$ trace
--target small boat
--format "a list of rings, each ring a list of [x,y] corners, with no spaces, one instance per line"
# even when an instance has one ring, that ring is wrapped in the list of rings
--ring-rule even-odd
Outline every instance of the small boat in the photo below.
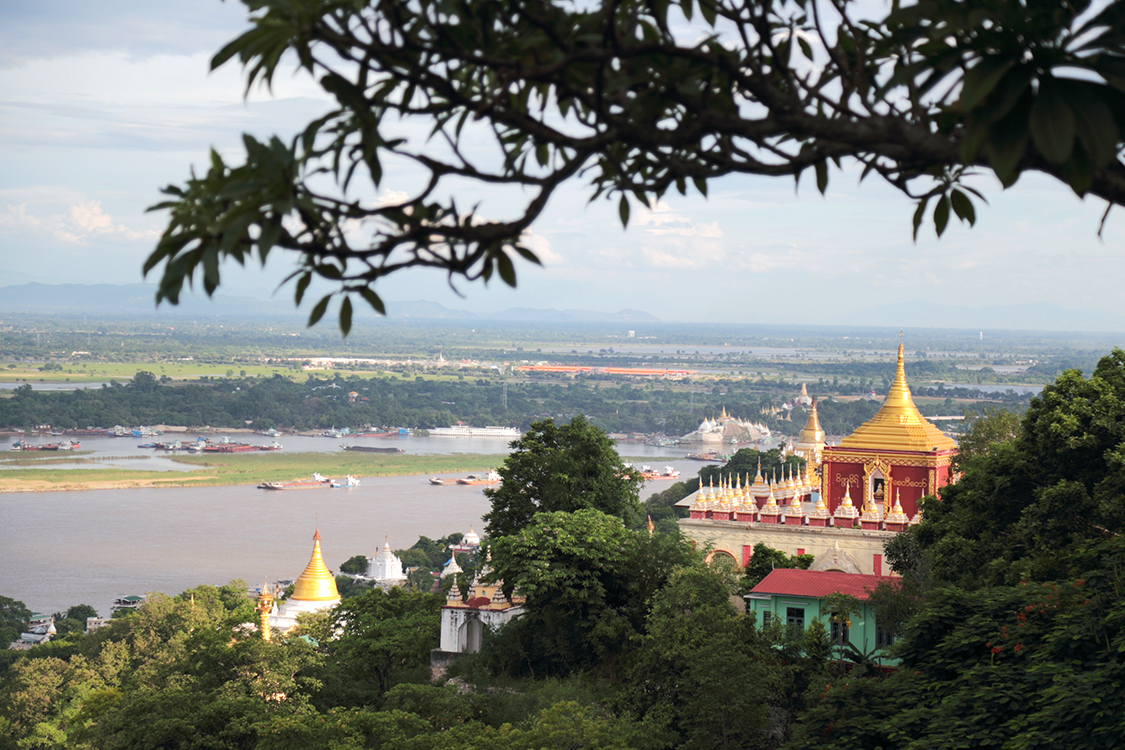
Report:
[[[297,480],[285,482],[261,482],[256,488],[268,490],[287,490],[338,487],[342,485],[317,473],[313,473],[310,479],[304,480]]]
[[[496,484],[501,481],[501,477],[495,470],[491,470],[485,474],[471,474],[464,478],[457,479],[456,483],[460,485],[487,485]]]
[[[730,458],[727,456],[723,456],[719,454],[714,450],[708,450],[697,454],[690,454],[686,456],[687,459],[701,461],[726,462]]]
[[[679,478],[680,472],[671,466],[665,466],[662,471],[655,470],[646,465],[639,469],[643,479],[647,481],[658,480],[673,480]]]
[[[428,480],[431,485],[442,486],[446,484],[445,480],[439,477],[432,477]]]

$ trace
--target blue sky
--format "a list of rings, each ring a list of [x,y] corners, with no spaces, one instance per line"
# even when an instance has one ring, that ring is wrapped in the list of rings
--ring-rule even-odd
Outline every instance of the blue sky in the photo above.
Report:
[[[833,173],[829,194],[822,198],[808,179],[798,194],[789,180],[731,176],[711,183],[710,198],[671,196],[655,212],[635,211],[627,232],[619,225],[615,203],[588,203],[585,187],[577,182],[560,191],[533,231],[547,268],[522,267],[520,288],[460,284],[457,296],[440,273],[405,273],[379,289],[388,300],[429,299],[464,309],[488,311],[520,306],[602,310],[642,309],[670,321],[841,323],[866,307],[917,302],[970,306],[1040,303],[1125,315],[1121,255],[1125,215],[1112,214],[1102,241],[1095,234],[1105,204],[1081,200],[1053,181],[1028,175],[1007,192],[986,176],[979,180],[992,206],[981,206],[974,230],[954,223],[940,242],[929,228],[915,245],[911,240],[911,203],[874,179],[857,188],[855,172]],[[209,146],[238,158],[240,132],[290,134],[325,108],[325,98],[309,78],[279,74],[272,97],[256,91],[247,103],[237,65],[208,73],[208,58],[245,26],[244,6],[234,2],[82,2],[43,0],[3,3],[0,20],[0,283],[134,283],[141,280],[140,266],[162,228],[162,217],[144,210],[160,199],[159,186],[185,180],[192,165],[204,165]],[[272,262],[266,272],[229,269],[227,293],[269,296],[288,268]],[[416,174],[392,171],[379,192],[409,191]],[[468,187],[457,201],[464,206],[489,196]]]

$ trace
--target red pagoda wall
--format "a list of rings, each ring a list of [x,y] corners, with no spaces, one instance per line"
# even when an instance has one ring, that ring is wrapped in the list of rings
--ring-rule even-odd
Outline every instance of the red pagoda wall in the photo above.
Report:
[[[948,463],[949,452],[910,455],[880,452],[872,452],[867,462],[882,461],[890,466],[890,478],[889,493],[886,498],[892,508],[894,503],[896,490],[906,516],[912,517],[916,514],[920,499],[928,494],[935,493],[950,481],[951,473]],[[846,486],[850,483],[852,503],[858,510],[862,510],[865,488],[865,462],[856,460],[851,456],[846,460],[834,461],[830,450],[825,452],[825,460],[822,466],[822,491],[826,492],[826,498],[830,512],[834,513],[843,500]],[[911,464],[924,463],[930,465],[905,465],[905,460]]]

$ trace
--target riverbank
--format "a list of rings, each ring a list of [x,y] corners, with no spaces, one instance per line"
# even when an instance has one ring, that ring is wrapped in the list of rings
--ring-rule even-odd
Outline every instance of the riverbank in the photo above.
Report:
[[[188,471],[148,471],[112,468],[23,468],[0,471],[0,492],[22,492],[171,487],[197,487],[256,484],[267,481],[287,481],[307,477],[316,472],[332,478],[342,478],[349,474],[359,477],[374,477],[479,472],[498,466],[503,461],[503,456],[478,454],[424,455],[343,452],[337,453],[261,453],[171,457],[176,463],[195,468]],[[40,463],[28,458],[20,463],[40,466],[53,460],[43,458]]]

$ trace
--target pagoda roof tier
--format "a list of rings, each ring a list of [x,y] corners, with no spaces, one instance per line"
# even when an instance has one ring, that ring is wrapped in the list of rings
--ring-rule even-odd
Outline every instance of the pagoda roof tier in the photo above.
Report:
[[[956,449],[956,442],[923,417],[914,403],[905,378],[903,344],[899,344],[895,378],[883,404],[875,415],[838,443],[840,448],[858,448],[922,452],[929,452]]]

